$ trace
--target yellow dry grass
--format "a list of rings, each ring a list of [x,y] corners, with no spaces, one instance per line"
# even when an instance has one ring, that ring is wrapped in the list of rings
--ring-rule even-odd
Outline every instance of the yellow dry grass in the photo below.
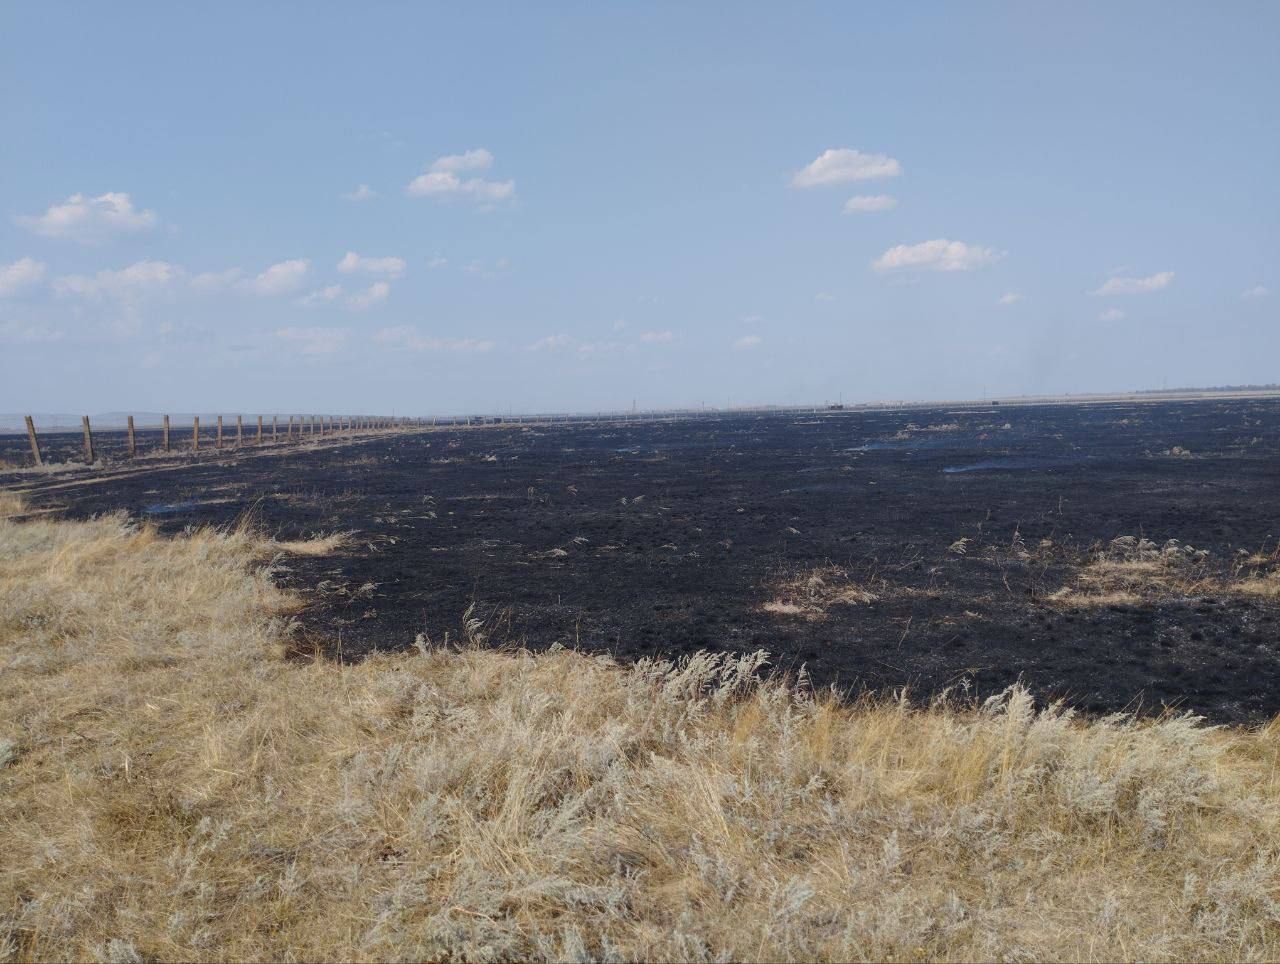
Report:
[[[835,606],[864,605],[877,601],[878,594],[855,582],[848,571],[839,567],[830,565],[812,569],[774,582],[771,588],[777,597],[765,602],[760,608],[774,615],[796,617],[811,621],[820,621],[826,618],[830,609]]]
[[[334,533],[323,536],[317,536],[303,540],[287,540],[277,541],[273,540],[270,544],[272,548],[291,555],[306,556],[322,556],[331,554],[348,543],[351,537],[352,533]]]
[[[846,705],[755,677],[759,658],[698,657],[625,666],[579,653],[428,649],[346,665],[282,660],[293,601],[271,583],[271,545],[243,531],[164,537],[117,516],[85,522],[0,521],[0,959],[845,959],[1274,959],[1280,955],[1280,812],[1277,782],[1280,728],[1212,729],[1185,718],[1080,721],[1059,708],[1038,712],[1019,688],[978,706],[915,707],[888,698]]]

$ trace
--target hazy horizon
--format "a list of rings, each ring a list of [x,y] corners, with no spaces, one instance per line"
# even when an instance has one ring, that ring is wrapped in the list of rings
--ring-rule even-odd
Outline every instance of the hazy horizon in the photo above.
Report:
[[[0,191],[0,411],[529,412],[968,399],[1278,382],[1279,135],[1273,122],[1280,71],[1271,48],[1280,16],[1275,5],[1133,4],[1056,7],[1017,4],[876,9],[841,5],[698,7],[403,7],[6,5],[0,12],[0,109],[7,147]]]

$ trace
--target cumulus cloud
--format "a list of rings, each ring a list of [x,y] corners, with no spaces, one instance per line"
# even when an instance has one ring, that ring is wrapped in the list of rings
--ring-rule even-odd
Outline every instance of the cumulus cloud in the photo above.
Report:
[[[271,266],[248,283],[249,290],[261,295],[271,296],[291,293],[299,288],[305,280],[309,267],[309,259],[291,259]]]
[[[991,264],[1003,256],[994,249],[946,239],[935,239],[912,245],[898,245],[891,248],[873,262],[872,267],[881,272],[905,269],[931,270],[948,272],[973,270]]]
[[[1122,310],[1114,307],[1110,307],[1099,314],[1098,319],[1102,321],[1118,321],[1126,318],[1126,313]]]
[[[902,172],[901,164],[895,159],[883,154],[867,154],[853,148],[827,149],[820,156],[794,175],[791,182],[794,187],[805,188],[831,185],[856,181],[886,178],[899,176]]]
[[[363,257],[354,252],[348,251],[339,262],[337,266],[339,272],[347,274],[356,273],[385,276],[393,279],[398,277],[405,271],[406,263],[404,259],[397,257]]]
[[[572,340],[568,335],[562,334],[558,334],[541,338],[527,346],[527,350],[535,352],[540,351],[551,351],[560,350],[568,347],[572,344]]]
[[[235,267],[219,272],[202,272],[191,278],[191,288],[201,292],[210,292],[222,290],[230,287],[240,279],[243,273],[242,269]]]
[[[136,210],[129,193],[109,192],[96,197],[74,194],[61,203],[52,205],[41,215],[21,215],[14,218],[15,223],[45,237],[90,243],[105,240],[113,236],[136,233],[153,228],[159,220],[154,210]]]
[[[275,334],[277,338],[298,344],[303,354],[310,355],[322,355],[334,353],[343,346],[349,334],[347,330],[342,328],[318,327],[303,328],[299,327],[287,327],[276,330]]]
[[[48,342],[60,340],[65,336],[63,331],[41,324],[31,324],[15,321],[0,321],[0,340],[13,343],[33,343]]]
[[[376,192],[371,189],[367,184],[361,183],[355,190],[341,195],[342,199],[347,201],[358,202],[369,200],[377,196]]]
[[[875,212],[889,210],[897,205],[897,199],[888,195],[859,195],[848,198],[843,207],[843,212],[847,214]]]
[[[363,310],[386,301],[392,288],[388,282],[381,281],[374,283],[367,288],[350,296],[347,300],[347,304],[354,309]]]
[[[1171,271],[1164,271],[1145,277],[1112,277],[1092,293],[1101,296],[1139,294],[1157,291],[1166,287],[1173,281],[1175,274]]]
[[[750,334],[741,337],[735,340],[732,345],[733,349],[739,351],[753,350],[761,345],[763,341],[762,337],[754,334]]]
[[[1269,293],[1269,289],[1261,285],[1257,285],[1245,291],[1241,294],[1241,298],[1245,300],[1254,300],[1266,297]]]
[[[1023,299],[1023,295],[1016,292],[1008,292],[997,298],[997,303],[1004,306],[1015,304]]]
[[[0,265],[0,297],[8,296],[26,287],[36,284],[43,279],[46,268],[45,264],[27,256],[7,265]]]
[[[490,204],[509,199],[515,195],[515,180],[493,181],[478,177],[459,177],[460,173],[489,169],[493,162],[493,155],[485,149],[479,148],[459,154],[442,156],[431,164],[427,172],[414,178],[405,189],[409,195],[440,198],[459,197]]]
[[[102,270],[92,276],[74,275],[59,277],[53,283],[55,293],[64,296],[76,296],[91,299],[113,298],[126,299],[163,289],[180,279],[184,275],[181,267],[162,261],[142,260],[119,270]]]
[[[673,343],[675,337],[673,332],[669,330],[663,330],[661,331],[647,331],[640,334],[639,339],[642,343],[657,344]]]
[[[298,300],[298,304],[306,307],[335,302],[342,294],[343,290],[340,285],[331,285],[312,292]]]
[[[425,352],[485,353],[494,348],[494,341],[486,339],[458,338],[438,337],[424,334],[415,326],[403,325],[380,329],[373,337],[377,343],[399,347],[414,351]]]

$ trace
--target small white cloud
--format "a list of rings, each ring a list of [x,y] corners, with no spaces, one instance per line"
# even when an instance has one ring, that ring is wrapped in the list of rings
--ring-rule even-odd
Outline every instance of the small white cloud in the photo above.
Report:
[[[126,299],[164,288],[182,277],[183,271],[181,267],[162,261],[142,260],[120,270],[102,270],[91,276],[75,275],[56,278],[53,283],[55,293],[64,296],[76,296],[93,299],[108,298]]]
[[[338,328],[314,327],[308,328],[289,327],[276,330],[276,338],[300,344],[302,353],[309,355],[322,355],[334,353],[343,346],[349,334],[346,329]]]
[[[492,181],[477,177],[459,178],[459,172],[488,169],[493,163],[493,155],[486,150],[481,148],[456,155],[446,155],[433,162],[428,171],[413,179],[405,189],[409,195],[441,198],[446,197],[460,197],[488,204],[495,203],[512,198],[515,192],[515,180]]]
[[[0,341],[23,343],[33,343],[48,342],[60,340],[64,337],[63,331],[39,324],[27,324],[15,321],[0,322]]]
[[[359,202],[369,200],[377,196],[376,192],[371,189],[367,184],[361,183],[354,191],[342,194],[341,199],[353,202]]]
[[[377,343],[405,348],[412,351],[427,352],[484,353],[490,351],[494,346],[494,341],[487,339],[455,338],[446,338],[424,335],[415,326],[403,325],[380,329],[373,337]]]
[[[1257,285],[1245,291],[1241,294],[1241,298],[1245,300],[1254,300],[1266,297],[1269,293],[1269,289],[1261,285]]]
[[[882,154],[868,154],[853,149],[827,149],[812,162],[793,176],[792,186],[804,188],[830,185],[855,181],[895,177],[902,173],[901,165],[897,160]]]
[[[994,249],[946,239],[935,239],[912,245],[898,245],[891,248],[873,262],[872,267],[881,272],[904,269],[917,269],[949,272],[974,270],[997,261],[1003,255]]]
[[[1171,271],[1164,271],[1145,277],[1112,277],[1092,293],[1099,296],[1141,294],[1157,291],[1166,287],[1173,281],[1175,274]]]
[[[432,163],[431,167],[432,171],[456,172],[489,169],[493,163],[493,155],[487,149],[478,148],[459,154],[442,156]]]
[[[1099,313],[1098,320],[1110,322],[1122,320],[1126,317],[1126,313],[1122,310],[1115,307],[1111,307]]]
[[[997,298],[997,304],[1005,306],[1012,305],[1022,300],[1024,295],[1016,292],[1008,292]]]
[[[617,319],[612,323],[612,328],[615,332],[624,330],[627,326],[627,322],[623,319]]]
[[[45,264],[27,256],[7,265],[0,265],[0,297],[8,296],[23,288],[36,284],[43,279],[46,269]]]
[[[342,294],[343,290],[340,285],[331,285],[314,291],[298,300],[298,304],[309,307],[336,301]]]
[[[428,260],[427,265],[429,269],[437,269],[445,267],[448,263],[448,259],[442,256],[435,256]]]
[[[346,304],[357,310],[364,310],[386,301],[389,296],[391,288],[390,283],[383,281],[372,283],[368,288],[349,297]]]
[[[200,292],[212,292],[231,287],[239,280],[243,273],[242,269],[234,267],[220,272],[202,272],[191,278],[190,284],[193,289]]]
[[[815,296],[815,301],[822,303],[827,303],[835,300],[835,296],[826,291],[818,291]]]
[[[271,266],[248,283],[248,288],[259,295],[270,296],[291,293],[299,288],[305,279],[309,268],[309,259],[291,259]]]
[[[561,350],[570,346],[573,340],[568,335],[562,334],[557,334],[541,338],[527,346],[527,350],[532,352]]]
[[[763,341],[762,337],[754,334],[750,334],[741,337],[735,340],[732,346],[734,350],[741,351],[752,350],[760,346]]]
[[[45,237],[90,243],[105,240],[113,236],[141,232],[152,228],[160,221],[153,210],[136,210],[128,193],[109,192],[93,198],[80,194],[72,195],[60,204],[51,205],[43,215],[14,217],[15,223]]]
[[[897,199],[888,195],[858,195],[848,199],[843,206],[843,212],[847,214],[874,212],[889,210],[897,206]]]
[[[664,344],[673,342],[675,337],[673,332],[669,330],[663,330],[661,331],[647,331],[640,334],[639,339],[642,343],[655,344]]]
[[[404,259],[397,257],[363,257],[354,252],[349,251],[339,262],[337,266],[338,271],[345,274],[358,273],[386,276],[393,279],[398,277],[405,271],[406,263]]]

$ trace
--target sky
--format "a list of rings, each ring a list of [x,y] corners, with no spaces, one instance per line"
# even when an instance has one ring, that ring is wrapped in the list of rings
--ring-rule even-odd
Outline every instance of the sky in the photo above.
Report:
[[[348,4],[7,3],[0,4],[0,411],[524,412],[954,398],[1280,382],[1280,60],[1278,3],[750,4],[746,3]]]

